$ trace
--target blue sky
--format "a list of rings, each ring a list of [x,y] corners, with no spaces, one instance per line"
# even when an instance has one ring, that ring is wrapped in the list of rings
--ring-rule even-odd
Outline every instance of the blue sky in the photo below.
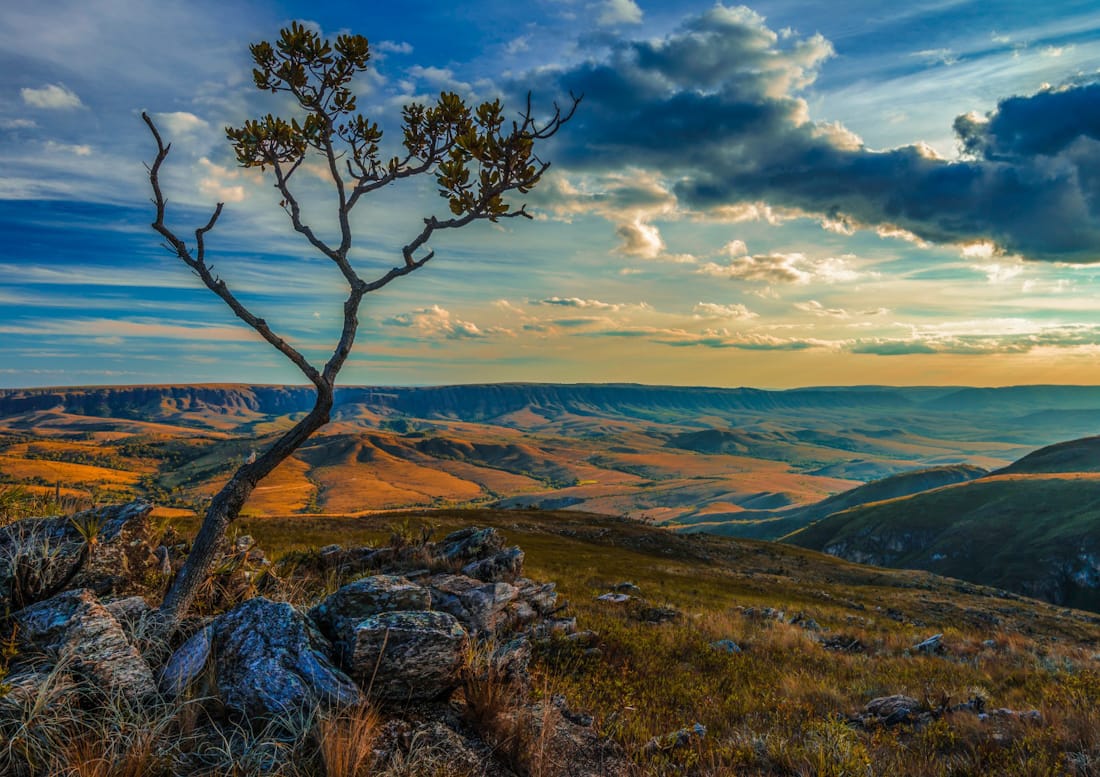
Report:
[[[339,273],[291,232],[268,179],[235,166],[222,127],[289,106],[252,87],[247,47],[296,18],[329,35],[352,30],[371,39],[375,67],[355,84],[361,109],[397,137],[401,105],[453,89],[475,101],[500,96],[516,107],[527,90],[544,110],[573,91],[586,95],[577,116],[544,151],[555,166],[527,201],[536,221],[477,225],[434,241],[434,262],[365,300],[358,346],[341,379],[345,383],[408,384],[496,381],[605,381],[721,385],[1096,383],[1100,343],[1100,7],[1088,2],[762,2],[750,6],[625,0],[368,4],[63,0],[0,14],[0,386],[198,382],[299,382],[303,380],[158,244],[142,165],[154,152],[139,113],[149,110],[174,146],[164,177],[171,225],[188,234],[223,200],[226,213],[208,240],[211,263],[256,312],[318,362],[335,343],[342,293]],[[353,257],[365,276],[385,272],[426,215],[446,211],[429,182],[383,190],[358,213]],[[319,175],[300,179],[307,217],[322,231],[334,229],[332,198]]]

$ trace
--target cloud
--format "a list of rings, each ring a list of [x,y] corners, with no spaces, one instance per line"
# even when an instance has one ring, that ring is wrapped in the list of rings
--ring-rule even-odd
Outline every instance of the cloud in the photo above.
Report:
[[[810,300],[806,302],[794,303],[794,307],[799,310],[820,317],[828,317],[844,319],[849,318],[851,314],[846,310],[842,308],[827,308],[816,300]]]
[[[1065,349],[1094,348],[1100,346],[1100,325],[1084,324],[1037,326],[1029,322],[1012,320],[999,320],[984,322],[961,322],[916,330],[907,338],[865,338],[851,344],[848,349],[854,353],[894,356],[917,354],[988,355],[995,354],[1020,354],[1042,349]]]
[[[371,46],[376,52],[387,53],[410,54],[414,51],[413,47],[410,43],[403,41],[398,42],[388,40],[384,40],[371,44]]]
[[[533,73],[523,86],[544,93],[584,93],[586,102],[558,146],[555,159],[563,167],[596,175],[629,165],[669,182],[679,208],[709,213],[763,202],[772,208],[814,215],[826,224],[904,234],[929,243],[963,244],[989,240],[1000,250],[1029,259],[1070,262],[1100,262],[1100,91],[1100,83],[1084,84],[1003,100],[987,116],[960,116],[954,127],[969,157],[950,162],[922,143],[874,151],[839,126],[812,121],[802,91],[811,85],[834,50],[822,36],[777,35],[755,11],[718,5],[662,38],[616,42],[602,59]],[[643,237],[627,229],[620,233],[633,239]]]
[[[453,317],[449,311],[437,305],[415,311],[399,314],[384,320],[383,324],[387,326],[412,329],[421,337],[430,338],[441,338],[451,340],[468,340],[483,339],[497,334],[512,335],[511,331],[503,328],[495,327],[484,329],[473,323]]]
[[[600,14],[596,22],[601,26],[613,26],[623,24],[640,24],[643,18],[642,11],[633,0],[604,0],[600,5]]]
[[[531,300],[529,304],[536,305],[566,307],[573,308],[618,311],[624,306],[618,304],[608,303],[592,299],[583,299],[574,297],[568,298],[564,298],[556,296],[537,300]]]
[[[47,151],[85,157],[92,155],[92,149],[90,145],[84,144],[68,144],[51,141],[47,141],[45,145]]]
[[[20,118],[18,119],[6,119],[0,120],[0,129],[7,130],[30,129],[37,128],[37,123],[33,120]]]
[[[40,88],[21,88],[20,93],[24,102],[29,106],[42,109],[52,109],[61,110],[78,108],[84,106],[79,97],[72,91],[62,84],[48,84]]]
[[[155,114],[156,121],[169,137],[206,130],[210,128],[209,123],[192,113],[191,112],[168,112]]]
[[[708,262],[699,266],[696,272],[707,276],[776,284],[806,284],[814,281],[827,283],[846,282],[859,278],[860,274],[849,266],[847,259],[832,257],[815,259],[798,252],[755,255],[748,254],[745,244],[736,239],[725,246],[724,251],[730,257],[727,263]]]
[[[756,318],[757,314],[741,304],[732,304],[726,305],[714,303],[698,302],[693,309],[693,314],[696,319],[743,320]]]
[[[506,43],[504,49],[507,54],[512,55],[523,52],[528,50],[531,35],[525,35],[514,38]]]

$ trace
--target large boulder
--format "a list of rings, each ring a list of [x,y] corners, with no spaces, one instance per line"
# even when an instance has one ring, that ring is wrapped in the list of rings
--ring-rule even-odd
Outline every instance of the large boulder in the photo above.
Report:
[[[334,642],[338,652],[342,652],[351,641],[355,626],[369,616],[390,611],[422,611],[431,609],[431,595],[427,589],[410,581],[404,577],[392,575],[377,575],[352,582],[340,588],[312,609],[308,615],[314,619],[326,636]]]
[[[355,626],[352,641],[344,658],[347,671],[374,698],[390,701],[424,701],[438,698],[448,693],[457,686],[468,643],[467,632],[454,617],[444,612],[424,611],[399,611],[382,613],[365,618]]]
[[[139,701],[152,696],[156,690],[153,674],[147,662],[130,642],[118,621],[90,590],[78,589],[65,592],[21,610],[14,615],[21,651],[42,653],[54,664],[63,663],[74,676],[87,682],[89,687],[110,695],[120,695],[132,701]]]
[[[87,588],[101,596],[133,589],[134,584],[155,561],[152,548],[148,541],[150,504],[143,501],[97,508],[66,516],[22,519],[0,529],[0,602],[11,602],[17,609],[48,597],[62,588]]]
[[[258,597],[247,601],[221,616],[193,636],[175,652],[161,673],[160,684],[164,691],[176,695],[191,692],[201,680],[203,693],[212,693],[229,712],[251,719],[267,720],[291,712],[311,709],[319,705],[337,707],[355,705],[363,699],[360,691],[347,675],[334,666],[330,657],[331,647],[308,618],[290,605]]]
[[[466,576],[440,574],[430,579],[433,607],[437,610],[448,613],[456,618],[470,631],[480,636],[490,635],[511,625],[514,619],[510,615],[510,605],[517,600],[520,590],[515,586],[504,582],[486,583]]]

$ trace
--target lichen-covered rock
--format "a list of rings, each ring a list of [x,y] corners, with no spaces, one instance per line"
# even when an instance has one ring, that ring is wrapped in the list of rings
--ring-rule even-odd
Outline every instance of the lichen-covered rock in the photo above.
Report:
[[[511,625],[513,620],[509,617],[509,605],[516,601],[520,592],[517,587],[504,582],[486,583],[461,575],[435,575],[430,582],[433,606],[437,610],[453,615],[470,631],[479,635],[489,635]]]
[[[391,701],[421,701],[439,698],[456,687],[464,660],[468,637],[466,631],[454,616],[443,612],[398,611],[370,616],[357,624],[354,630],[354,640],[345,656],[345,666],[352,677],[375,698]]]
[[[537,583],[524,577],[515,581],[520,590],[519,597],[526,602],[540,615],[545,616],[553,614],[558,608],[556,587],[556,583]]]
[[[160,676],[161,689],[177,694],[187,693],[207,668],[212,674],[209,678],[212,691],[228,711],[252,719],[266,720],[290,712],[311,709],[316,706],[349,706],[361,702],[361,694],[357,686],[333,664],[329,654],[331,647],[308,618],[290,605],[256,596],[214,620],[207,628],[197,633],[174,653]]]
[[[155,560],[147,540],[150,503],[135,501],[127,504],[106,506],[66,516],[22,519],[0,529],[0,601],[8,601],[19,609],[47,597],[62,588],[88,588],[100,596],[127,590]],[[85,535],[95,540],[89,544]]]
[[[75,676],[88,682],[90,687],[110,695],[120,695],[132,701],[139,701],[153,695],[156,689],[151,669],[139,652],[131,645],[122,627],[108,609],[103,606],[92,592],[85,588],[65,592],[17,612],[13,617],[22,650],[43,652],[53,663],[64,662]]]
[[[513,583],[521,576],[525,553],[518,547],[513,547],[498,552],[486,558],[471,562],[461,569],[463,575],[486,582],[506,582]]]
[[[329,596],[311,610],[309,614],[329,639],[333,640],[338,650],[342,651],[350,642],[355,626],[366,617],[387,611],[423,611],[431,609],[431,596],[429,590],[409,581],[406,577],[391,575],[377,575],[348,583]]]
[[[467,561],[477,559],[483,559],[503,549],[503,540],[499,533],[493,528],[468,527],[451,533],[438,543],[435,549],[435,554],[442,559],[450,561]]]
[[[104,603],[104,607],[112,614],[119,623],[128,639],[132,642],[135,636],[141,629],[142,625],[153,611],[143,597],[138,596],[123,598]]]

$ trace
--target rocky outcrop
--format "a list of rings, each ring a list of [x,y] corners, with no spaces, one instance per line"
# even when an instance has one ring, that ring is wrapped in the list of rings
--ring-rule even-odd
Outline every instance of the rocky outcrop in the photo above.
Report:
[[[0,529],[0,602],[7,601],[17,610],[65,589],[86,588],[101,596],[130,590],[136,577],[156,561],[148,539],[150,504],[141,500],[129,503],[93,509],[66,516],[22,519]]]
[[[176,694],[188,693],[204,678],[210,690],[228,711],[249,719],[265,720],[294,711],[307,711],[318,706],[350,706],[360,702],[363,696],[352,680],[332,663],[330,645],[307,617],[288,604],[257,597],[247,601],[221,616],[192,637],[173,655],[159,677],[161,689]]]
[[[354,641],[354,630],[358,623],[370,616],[393,611],[423,611],[431,609],[431,595],[428,589],[411,582],[405,577],[393,575],[376,575],[347,584],[329,596],[311,610],[309,614],[327,637],[334,642],[339,653],[345,653]]]
[[[87,682],[88,687],[111,696],[121,696],[135,702],[152,697],[156,690],[152,671],[137,649],[131,645],[120,623],[92,592],[85,588],[64,592],[20,611],[13,616],[22,650],[32,653],[42,653],[52,665],[63,664],[74,676]]]

